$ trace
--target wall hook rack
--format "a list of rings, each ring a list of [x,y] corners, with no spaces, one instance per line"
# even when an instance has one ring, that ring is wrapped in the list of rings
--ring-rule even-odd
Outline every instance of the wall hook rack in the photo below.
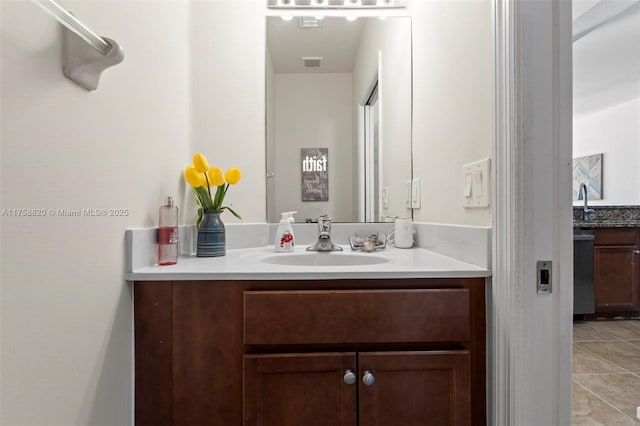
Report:
[[[63,74],[75,83],[88,90],[96,90],[98,85],[101,74],[104,70],[123,61],[124,57],[124,51],[117,42],[108,38],[99,36],[81,22],[72,14],[64,9],[53,0],[33,0],[64,26],[63,51]]]

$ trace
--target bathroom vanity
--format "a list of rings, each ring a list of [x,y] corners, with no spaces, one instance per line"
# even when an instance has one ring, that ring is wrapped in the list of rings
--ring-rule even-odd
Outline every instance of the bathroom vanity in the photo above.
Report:
[[[275,265],[262,260],[274,255],[258,249],[230,251],[224,258],[182,259],[177,265],[164,268],[150,266],[130,273],[134,294],[135,340],[135,420],[138,425],[350,425],[484,425],[486,417],[486,344],[485,280],[490,271],[421,249],[403,250],[391,248],[382,255],[391,259],[388,263],[348,266],[297,266]],[[316,252],[313,256],[335,256]]]
[[[460,425],[481,424],[485,416],[485,303],[483,278],[431,279],[245,281],[187,281],[135,282],[135,390],[136,424],[305,425],[365,425],[426,424]]]

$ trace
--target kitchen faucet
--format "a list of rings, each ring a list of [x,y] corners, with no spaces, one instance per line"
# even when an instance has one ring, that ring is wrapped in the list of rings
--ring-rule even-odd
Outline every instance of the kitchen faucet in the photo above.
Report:
[[[328,217],[328,215],[323,215],[318,218],[318,227],[319,233],[317,242],[312,246],[307,247],[306,250],[309,251],[327,252],[334,251],[342,251],[344,248],[337,246],[332,243],[330,234],[331,226],[331,218]]]
[[[588,192],[587,187],[585,183],[581,183],[580,186],[578,196],[578,200],[584,200],[584,203],[582,215],[582,221],[586,222],[589,220],[589,216],[595,212],[595,210],[591,208],[588,208]]]

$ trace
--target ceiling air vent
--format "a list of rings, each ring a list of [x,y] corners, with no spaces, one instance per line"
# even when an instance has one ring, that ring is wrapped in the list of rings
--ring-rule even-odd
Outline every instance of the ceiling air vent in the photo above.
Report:
[[[302,57],[302,64],[303,68],[322,68],[323,64],[323,57]]]

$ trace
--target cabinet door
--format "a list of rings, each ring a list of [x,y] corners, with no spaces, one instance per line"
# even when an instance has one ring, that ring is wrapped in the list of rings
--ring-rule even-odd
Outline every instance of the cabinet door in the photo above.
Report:
[[[356,426],[356,392],[357,374],[354,353],[316,353],[306,354],[244,355],[244,426]],[[345,376],[348,369],[354,374],[352,383],[346,383]]]
[[[454,351],[410,352],[380,352],[359,354],[359,426],[392,426],[399,425],[408,426],[471,425],[470,357],[468,351]],[[369,373],[374,376],[364,377]]]
[[[639,291],[640,281],[637,246],[596,246],[594,257],[595,266],[594,270],[595,304],[596,313],[601,312],[623,312],[640,311]]]

